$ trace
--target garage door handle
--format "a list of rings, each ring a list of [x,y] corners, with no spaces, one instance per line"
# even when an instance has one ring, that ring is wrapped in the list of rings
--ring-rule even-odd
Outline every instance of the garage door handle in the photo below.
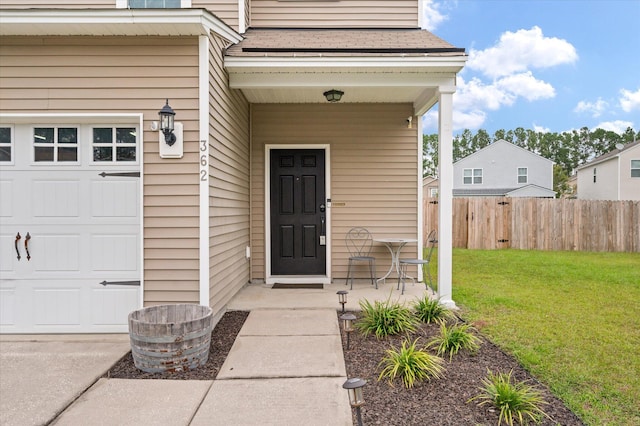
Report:
[[[28,231],[25,237],[25,249],[27,256],[27,260],[29,261],[31,257],[29,251],[28,247],[28,243],[31,238],[30,233],[29,235]]]
[[[15,250],[17,255],[17,259],[20,260],[21,258],[21,257],[18,245],[20,238],[21,240],[21,236],[18,232],[15,238],[15,244],[14,242]]]
[[[111,285],[136,286],[140,286],[140,281],[107,281],[105,280],[99,283],[100,284],[104,286]]]

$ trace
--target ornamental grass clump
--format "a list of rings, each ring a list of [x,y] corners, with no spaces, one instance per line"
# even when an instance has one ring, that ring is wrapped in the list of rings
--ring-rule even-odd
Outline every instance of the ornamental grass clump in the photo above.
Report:
[[[456,323],[449,326],[445,323],[441,323],[440,334],[432,339],[429,343],[429,347],[435,347],[436,353],[441,356],[448,353],[450,359],[461,350],[465,350],[473,354],[479,349],[481,340],[472,332],[471,327],[467,324]]]
[[[364,299],[359,302],[362,312],[362,318],[355,323],[356,328],[366,336],[373,332],[378,340],[393,334],[407,333],[415,331],[417,322],[412,310],[397,302],[391,302],[388,298],[385,302],[375,301],[373,306],[368,300]]]
[[[530,420],[537,423],[544,417],[550,418],[541,407],[548,404],[544,399],[540,391],[528,385],[526,381],[517,382],[512,380],[512,370],[508,373],[499,373],[495,374],[489,370],[487,376],[482,381],[483,386],[479,388],[483,392],[468,401],[478,401],[479,406],[490,404],[499,410],[498,426],[504,421],[507,425],[512,426],[517,422],[522,425],[527,423]]]
[[[378,378],[380,380],[385,377],[388,378],[389,384],[393,386],[393,382],[396,377],[400,376],[405,387],[412,388],[415,383],[424,380],[429,380],[432,378],[441,378],[444,370],[442,358],[428,352],[423,348],[418,348],[417,343],[419,339],[414,340],[411,344],[405,339],[402,344],[401,348],[392,347],[386,351],[386,355],[378,365],[383,368]]]
[[[454,317],[453,313],[441,303],[439,299],[431,299],[427,293],[421,298],[419,298],[414,302],[413,307],[415,314],[419,321],[429,324],[430,323],[442,323]]]

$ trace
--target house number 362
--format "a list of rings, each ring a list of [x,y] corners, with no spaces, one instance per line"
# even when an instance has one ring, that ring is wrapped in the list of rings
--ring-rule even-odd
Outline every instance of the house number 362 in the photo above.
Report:
[[[200,181],[207,181],[208,164],[207,144],[207,140],[200,140],[200,153],[201,151],[200,160]]]

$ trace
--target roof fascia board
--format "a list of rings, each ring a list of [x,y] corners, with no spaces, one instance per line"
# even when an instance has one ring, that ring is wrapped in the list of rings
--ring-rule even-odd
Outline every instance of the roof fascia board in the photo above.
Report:
[[[204,9],[83,9],[79,10],[43,9],[10,10],[6,9],[0,15],[0,35],[12,35],[12,29],[31,25],[50,26],[53,33],[48,35],[71,35],[66,25],[89,25],[93,32],[85,35],[102,35],[100,25],[128,25],[143,24],[152,25],[162,28],[161,35],[174,35],[172,29],[181,26],[195,25],[200,27],[200,36],[213,32],[235,43],[242,41],[242,36],[236,32],[222,21]],[[15,35],[23,35],[22,31],[14,30]]]
[[[375,57],[356,57],[352,56],[340,57],[329,57],[325,56],[309,57],[243,57],[225,56],[225,68],[231,71],[254,68],[262,70],[270,68],[280,69],[291,68],[352,68],[356,67],[371,68],[414,68],[418,70],[424,70],[428,69],[432,72],[437,72],[438,67],[444,72],[459,72],[467,60],[467,56],[427,56],[409,57],[405,56]]]
[[[372,69],[365,72],[351,72],[347,73],[333,72],[319,72],[315,70],[306,70],[302,72],[252,73],[230,73],[229,78],[231,88],[266,88],[300,86],[311,87],[322,87],[333,84],[340,84],[355,87],[369,87],[373,86],[392,87],[438,86],[451,85],[455,80],[455,75],[426,73],[411,73],[401,72],[391,73],[387,70]]]

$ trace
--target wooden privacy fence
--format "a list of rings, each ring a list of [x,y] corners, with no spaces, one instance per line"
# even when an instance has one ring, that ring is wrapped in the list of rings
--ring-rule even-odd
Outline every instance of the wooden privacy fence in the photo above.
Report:
[[[505,248],[547,250],[629,252],[640,252],[640,201],[616,201],[527,198],[479,197],[453,198],[453,247],[475,249],[496,249]],[[438,208],[437,199],[426,198],[424,209],[424,226],[425,236],[432,229],[438,229]]]

